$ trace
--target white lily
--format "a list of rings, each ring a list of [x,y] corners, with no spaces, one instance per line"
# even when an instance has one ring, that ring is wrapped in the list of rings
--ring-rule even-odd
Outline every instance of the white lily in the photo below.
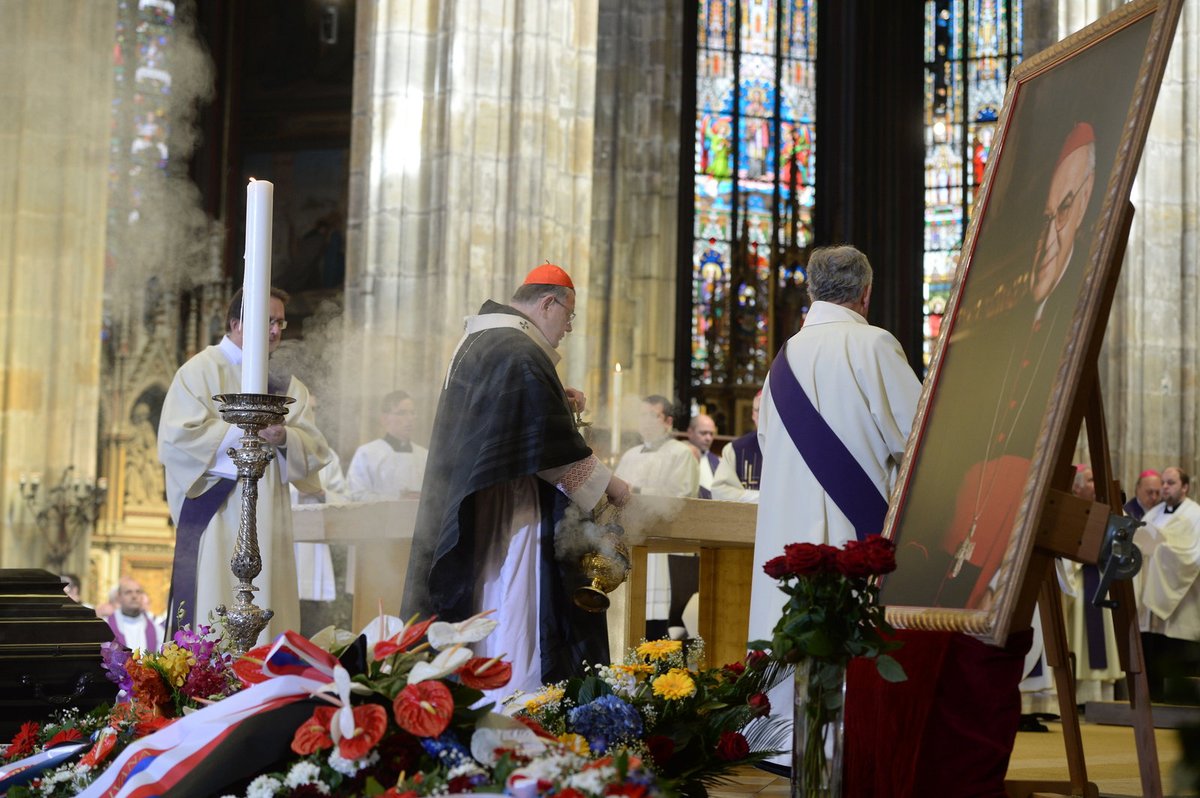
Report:
[[[427,631],[427,639],[432,647],[439,650],[452,645],[473,643],[483,640],[497,627],[498,623],[487,617],[495,610],[489,610],[457,623],[437,622],[431,624]]]
[[[460,669],[473,655],[471,650],[461,645],[457,645],[440,652],[432,661],[416,663],[409,672],[407,684],[411,685],[428,680],[440,679]]]

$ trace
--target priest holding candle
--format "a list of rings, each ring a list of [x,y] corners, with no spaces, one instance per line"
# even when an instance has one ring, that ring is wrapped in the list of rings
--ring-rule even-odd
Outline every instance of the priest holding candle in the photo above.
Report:
[[[202,350],[179,368],[165,397],[158,434],[158,454],[166,470],[167,499],[177,532],[168,611],[168,636],[181,626],[208,624],[210,613],[219,605],[233,606],[236,581],[231,570],[242,505],[235,466],[226,451],[239,447],[242,431],[221,419],[214,395],[245,392],[285,394],[295,399],[283,423],[262,429],[261,435],[276,455],[258,484],[257,527],[263,570],[254,582],[260,590],[256,602],[275,614],[259,641],[260,645],[284,630],[299,628],[299,601],[293,550],[289,482],[303,492],[319,491],[319,471],[332,459],[328,444],[314,423],[309,390],[294,376],[268,385],[267,359],[280,343],[286,324],[286,293],[269,287],[271,183],[254,181],[248,191],[246,279],[243,288],[232,299],[227,314],[227,333],[220,343]]]

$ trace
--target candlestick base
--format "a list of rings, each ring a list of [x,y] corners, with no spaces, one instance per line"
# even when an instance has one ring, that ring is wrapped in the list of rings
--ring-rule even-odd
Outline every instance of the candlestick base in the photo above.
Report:
[[[275,454],[258,434],[262,429],[282,422],[288,411],[286,405],[295,401],[292,397],[266,394],[244,393],[215,395],[223,420],[244,430],[240,448],[231,447],[227,452],[236,466],[242,487],[242,500],[239,529],[231,566],[232,573],[240,581],[235,588],[236,598],[231,609],[223,605],[216,607],[216,613],[223,617],[237,653],[244,653],[254,647],[258,637],[273,616],[273,610],[260,608],[253,601],[253,593],[259,589],[252,582],[262,571],[262,562],[258,543],[257,522],[258,483]]]

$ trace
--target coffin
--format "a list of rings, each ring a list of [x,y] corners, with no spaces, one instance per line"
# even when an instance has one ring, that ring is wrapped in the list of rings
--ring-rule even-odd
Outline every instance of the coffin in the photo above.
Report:
[[[85,713],[98,705],[115,701],[117,688],[103,673],[100,644],[113,640],[111,629],[91,610],[65,597],[61,580],[51,573],[36,569],[0,569],[0,742],[7,742],[25,720],[45,720],[57,709],[72,706]]]

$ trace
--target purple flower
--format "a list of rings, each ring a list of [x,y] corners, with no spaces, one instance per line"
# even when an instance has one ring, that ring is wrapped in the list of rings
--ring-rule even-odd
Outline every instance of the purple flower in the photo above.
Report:
[[[111,641],[101,644],[102,664],[107,677],[128,695],[132,692],[132,679],[126,667],[133,654],[115,641]]]
[[[208,661],[211,657],[217,642],[208,638],[212,630],[210,626],[200,626],[196,632],[186,628],[178,630],[173,637],[174,642],[181,648],[192,652],[198,662]]]

